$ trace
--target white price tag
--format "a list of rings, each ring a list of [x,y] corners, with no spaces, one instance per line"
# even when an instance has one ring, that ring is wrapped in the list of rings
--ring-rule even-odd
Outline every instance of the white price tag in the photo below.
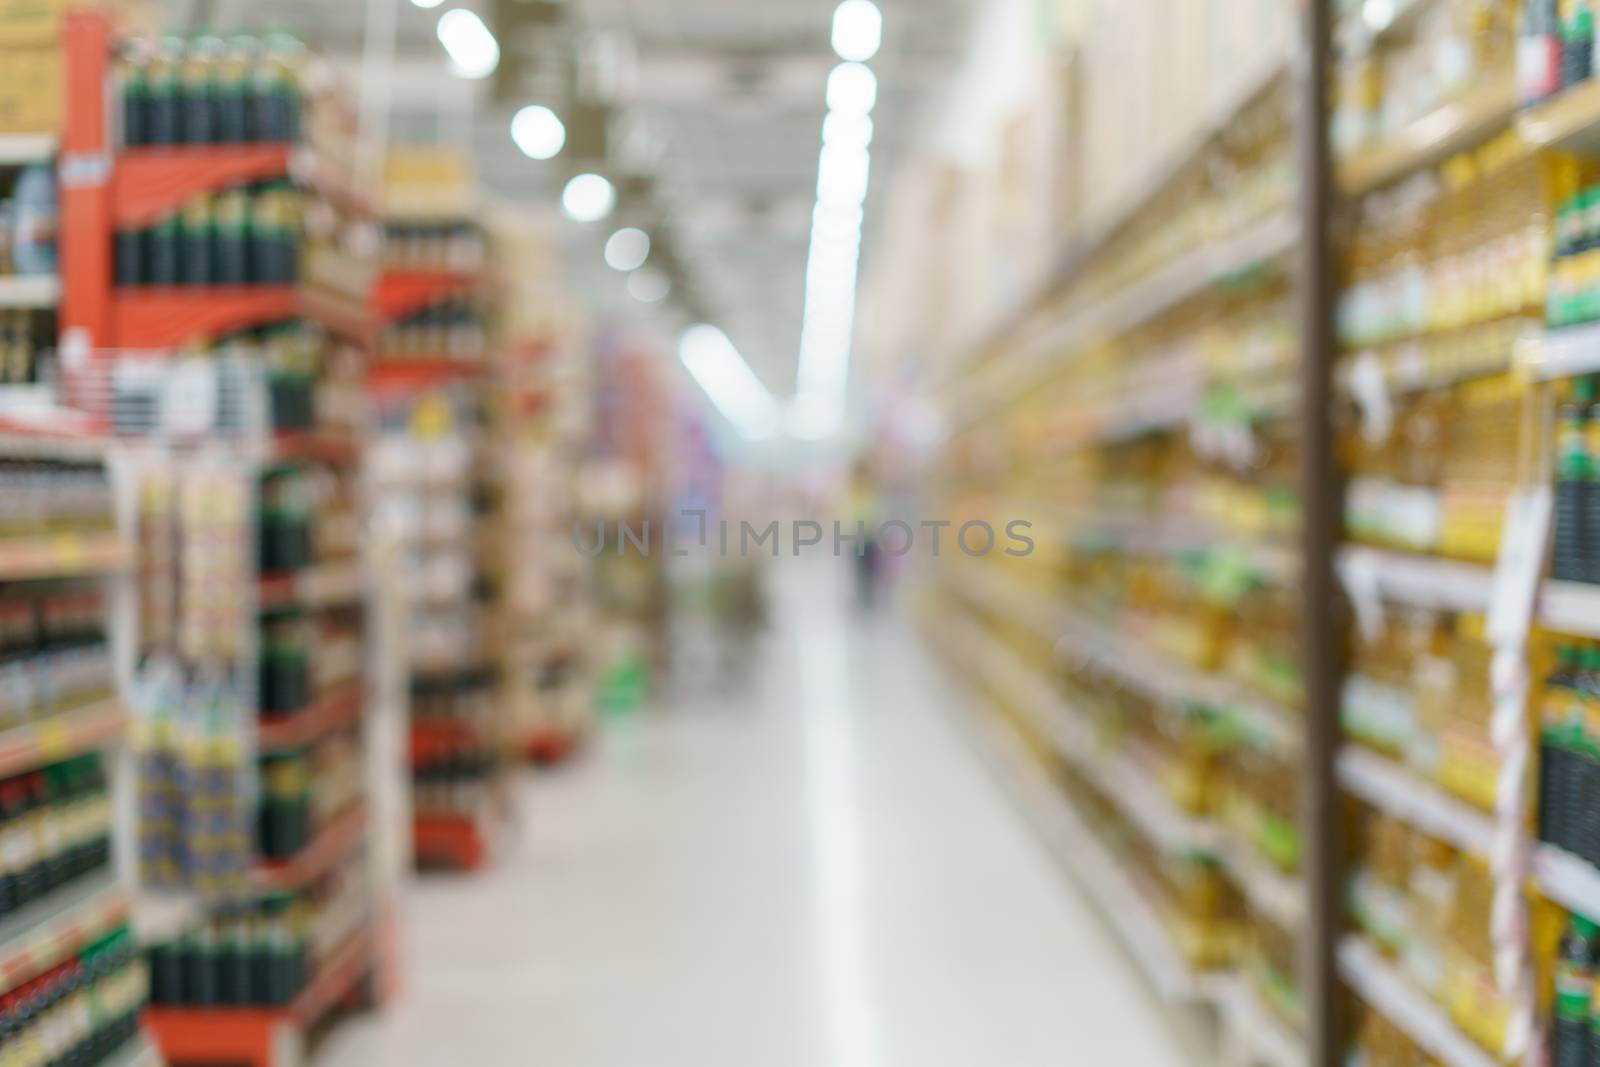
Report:
[[[1490,643],[1501,648],[1520,648],[1525,644],[1536,603],[1552,517],[1553,494],[1549,485],[1518,489],[1509,502],[1499,555],[1496,564],[1487,619],[1487,635]]]
[[[1373,351],[1360,353],[1353,361],[1349,373],[1349,388],[1362,414],[1362,435],[1370,443],[1377,444],[1387,440],[1393,428],[1394,410],[1382,361]]]
[[[190,358],[177,361],[172,365],[163,391],[161,419],[162,429],[169,435],[180,437],[199,436],[209,431],[214,425],[218,396],[218,383],[215,364],[207,359]]]
[[[1365,552],[1353,552],[1340,557],[1338,568],[1342,582],[1356,614],[1356,621],[1367,641],[1376,641],[1383,632],[1385,617],[1379,572],[1374,558]]]

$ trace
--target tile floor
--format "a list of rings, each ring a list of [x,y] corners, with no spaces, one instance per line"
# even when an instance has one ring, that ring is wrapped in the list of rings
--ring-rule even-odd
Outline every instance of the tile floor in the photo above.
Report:
[[[1192,1062],[1132,968],[954,730],[940,702],[954,699],[900,619],[858,620],[840,584],[813,573],[783,573],[773,633],[763,641],[748,692],[719,698],[680,696],[668,708],[606,724],[582,757],[560,772],[526,778],[522,822],[500,866],[474,879],[423,879],[408,894],[404,989],[389,1011],[338,1026],[318,1053],[317,1067],[512,1067],[1048,1067],[1118,1064],[1164,1067]]]

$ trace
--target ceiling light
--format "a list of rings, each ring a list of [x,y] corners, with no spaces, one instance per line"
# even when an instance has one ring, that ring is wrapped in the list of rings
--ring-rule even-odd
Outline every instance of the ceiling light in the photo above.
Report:
[[[864,116],[869,114],[875,105],[877,96],[877,83],[875,75],[868,67],[856,62],[844,62],[835,67],[828,77],[826,89],[826,100],[829,110],[847,116]]]
[[[610,267],[621,272],[631,272],[642,266],[648,257],[651,245],[649,235],[643,230],[633,227],[626,227],[615,232],[607,241],[604,251],[605,260]]]
[[[657,303],[666,298],[671,290],[671,284],[666,275],[659,271],[647,269],[633,271],[628,277],[627,288],[630,295],[642,303],[650,304]]]
[[[498,42],[479,16],[466,8],[454,8],[440,17],[436,30],[437,36],[450,58],[452,72],[464,78],[475,79],[486,77],[496,69],[500,55]]]
[[[439,6],[444,0],[412,0],[413,5],[418,8],[430,10]]]
[[[686,368],[725,418],[744,436],[752,440],[769,438],[776,433],[779,411],[771,395],[722,330],[707,324],[699,324],[688,329],[680,340],[679,355]]]
[[[825,145],[820,153],[817,190],[818,199],[821,204],[857,206],[865,201],[869,183],[870,157],[866,150],[845,148],[833,145]]]
[[[567,214],[577,222],[592,223],[602,220],[610,215],[615,206],[616,194],[612,183],[602,176],[594,173],[584,173],[573,177],[564,188],[562,196],[562,205]]]
[[[835,51],[842,59],[861,62],[871,59],[880,49],[882,33],[882,14],[876,5],[869,0],[842,0],[834,14],[832,32],[832,44]]]
[[[548,160],[560,153],[566,141],[566,133],[564,125],[554,111],[542,105],[531,105],[520,108],[511,121],[511,135],[518,148],[528,157],[538,160]]]
[[[868,114],[844,114],[830,111],[824,119],[822,130],[823,144],[856,149],[865,149],[871,144],[874,132],[874,123]]]

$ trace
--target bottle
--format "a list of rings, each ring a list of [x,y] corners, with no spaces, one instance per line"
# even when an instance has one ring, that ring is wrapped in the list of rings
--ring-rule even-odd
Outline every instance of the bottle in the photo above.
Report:
[[[215,86],[216,118],[215,138],[221,143],[242,143],[250,140],[252,123],[250,118],[252,94],[251,79],[254,66],[255,39],[247,34],[235,34],[230,38],[218,64]]]
[[[181,214],[181,280],[185,285],[203,286],[214,283],[213,249],[215,242],[215,228],[212,209],[213,201],[209,194],[202,193],[191,197],[184,205]]]
[[[181,280],[181,234],[182,226],[179,214],[175,212],[161,219],[149,230],[145,240],[148,257],[148,271],[147,284],[161,286],[176,286]]]
[[[1582,581],[1585,574],[1588,551],[1585,507],[1592,471],[1592,460],[1588,452],[1585,416],[1591,400],[1586,387],[1576,384],[1574,402],[1563,405],[1559,412],[1556,431],[1557,457],[1554,545],[1552,575],[1559,581]]]
[[[1556,967],[1552,1067],[1590,1067],[1589,1012],[1595,985],[1595,955],[1596,937],[1600,930],[1595,923],[1581,916],[1573,915],[1560,947],[1560,956]]]
[[[1594,15],[1589,0],[1575,0],[1562,32],[1561,87],[1566,89],[1588,80],[1593,70],[1594,32]]]
[[[1567,744],[1567,732],[1572,707],[1578,698],[1575,691],[1581,655],[1576,646],[1564,645],[1558,651],[1558,666],[1546,682],[1541,711],[1541,734],[1538,820],[1540,840],[1560,846],[1568,837],[1565,816],[1568,807],[1566,800],[1572,773]]]
[[[145,131],[147,143],[155,145],[179,144],[181,135],[179,115],[179,67],[182,55],[182,42],[176,38],[167,38],[156,49],[147,65],[144,82],[146,101],[145,113],[146,117]]]
[[[58,207],[56,181],[53,169],[46,164],[33,164],[23,168],[16,181],[13,193],[13,216],[12,257],[16,273],[24,275],[54,274],[57,270],[57,249]]]
[[[243,186],[233,186],[217,194],[213,210],[215,233],[215,281],[223,285],[241,285],[250,281],[249,244],[251,228],[251,212],[248,193]]]
[[[211,143],[217,139],[215,86],[217,65],[222,41],[208,31],[203,30],[188,43],[181,60],[179,75],[179,93],[180,135],[183,143],[199,145]]]
[[[1517,45],[1516,74],[1520,100],[1526,105],[1544,100],[1558,92],[1561,86],[1562,56],[1562,42],[1557,0],[1526,0],[1521,15],[1522,22]]]
[[[123,145],[131,147],[143,146],[149,142],[149,99],[146,78],[146,65],[149,59],[148,50],[144,41],[135,38],[126,43],[119,53],[117,68],[120,97]]]

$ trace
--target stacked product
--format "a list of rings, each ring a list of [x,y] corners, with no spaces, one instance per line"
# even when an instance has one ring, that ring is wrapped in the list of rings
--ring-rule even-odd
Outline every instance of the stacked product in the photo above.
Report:
[[[980,563],[949,552],[939,568],[946,598],[932,615],[934,636],[1051,770],[1064,820],[1083,827],[1072,855],[1159,989],[1179,1001],[1204,1000],[1216,988],[1239,1040],[1293,1048],[1306,1017],[1300,986],[1305,917],[1299,792],[1304,688],[1298,661],[1299,440],[1293,402],[1298,361],[1292,286],[1285,256],[1295,240],[1287,91],[1281,80],[1246,82],[1231,113],[1162,188],[1085,256],[1071,279],[1039,302],[1052,341],[998,343],[950,392],[957,429],[947,443],[938,514],[1003,530],[1016,520],[1030,522],[1034,551],[1015,561],[996,551]]]
[[[365,854],[369,755],[364,729],[365,649],[357,432],[362,424],[367,325],[354,314],[366,301],[346,299],[373,270],[369,226],[344,164],[355,121],[336,78],[322,77],[297,43],[283,36],[117,41],[105,12],[84,9],[67,17],[70,141],[107,159],[107,169],[64,190],[67,285],[61,320],[87,340],[88,355],[63,380],[64,394],[119,439],[137,539],[131,634],[138,755],[137,858],[142,883],[166,899],[154,912],[186,915],[154,936],[152,960],[167,969],[177,954],[181,981],[164,971],[148,1020],[163,1052],[172,1062],[275,1062],[379,965],[372,932],[378,917]],[[303,945],[299,983],[264,978],[241,963],[265,940],[277,954],[287,939]],[[358,266],[364,253],[369,263],[330,282],[329,259]],[[308,917],[320,907],[336,918],[324,923]]]
[[[502,328],[506,341],[495,369],[497,386],[492,425],[504,488],[507,563],[505,596],[507,655],[505,690],[513,745],[531,760],[555,761],[567,754],[588,728],[593,702],[588,559],[570,549],[579,470],[590,432],[583,324],[571,315],[546,238],[505,221],[493,229],[495,254],[509,289],[503,301]]]
[[[9,437],[0,442],[0,492],[9,503],[0,522],[0,771],[0,1016],[0,1044],[23,1063],[101,1064],[126,1056],[147,1064],[151,1053],[138,1021],[145,998],[145,972],[126,928],[132,897],[113,871],[111,771],[127,719],[116,690],[110,647],[111,613],[105,574],[122,569],[129,557],[115,530],[109,474],[96,456],[100,448],[44,438]]]

